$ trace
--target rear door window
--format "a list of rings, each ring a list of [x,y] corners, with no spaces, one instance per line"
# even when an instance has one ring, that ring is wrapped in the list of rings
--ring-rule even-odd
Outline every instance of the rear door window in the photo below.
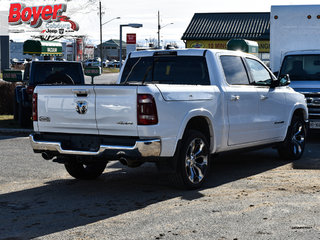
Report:
[[[191,84],[202,85],[210,85],[210,81],[205,57],[197,56],[156,56],[154,57],[150,57],[132,58],[128,59],[121,79],[121,83],[128,82],[147,83],[170,84],[176,84],[187,85]]]
[[[242,60],[241,57],[237,56],[222,56],[220,57],[223,69],[225,74],[226,80],[230,85],[249,85],[249,80],[248,75],[245,68]]]

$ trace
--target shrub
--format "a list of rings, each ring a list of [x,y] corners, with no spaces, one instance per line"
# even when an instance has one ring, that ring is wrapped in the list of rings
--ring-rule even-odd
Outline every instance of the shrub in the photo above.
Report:
[[[14,90],[16,86],[16,84],[14,83],[9,83],[0,81],[0,115],[9,114],[13,114],[14,94]]]

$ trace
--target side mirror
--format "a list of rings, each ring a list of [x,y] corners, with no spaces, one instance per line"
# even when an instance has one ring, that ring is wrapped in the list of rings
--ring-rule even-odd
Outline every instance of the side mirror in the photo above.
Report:
[[[286,75],[282,75],[278,77],[278,79],[272,82],[271,87],[273,87],[286,86],[290,84],[290,79],[289,74],[284,74]]]
[[[290,84],[291,83],[290,79],[289,74],[284,74],[286,75],[281,75],[278,77],[279,85],[280,86],[286,86]]]

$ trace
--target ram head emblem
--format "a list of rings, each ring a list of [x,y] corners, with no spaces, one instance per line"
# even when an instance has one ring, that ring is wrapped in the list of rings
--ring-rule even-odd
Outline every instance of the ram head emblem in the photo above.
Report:
[[[86,114],[86,113],[88,109],[88,103],[85,101],[77,101],[76,104],[76,109],[77,113],[82,114]]]

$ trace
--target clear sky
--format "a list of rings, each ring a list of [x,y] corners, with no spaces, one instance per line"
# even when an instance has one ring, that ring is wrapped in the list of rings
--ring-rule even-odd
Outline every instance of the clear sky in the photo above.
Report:
[[[108,23],[103,26],[103,41],[111,39],[119,39],[119,24],[138,23],[144,24],[142,29],[136,29],[127,27],[123,29],[123,39],[126,33],[136,33],[138,41],[143,44],[146,43],[146,39],[157,39],[157,23],[158,19],[157,15],[159,9],[161,18],[161,26],[167,26],[161,29],[161,40],[168,42],[172,41],[177,42],[180,46],[183,45],[181,38],[192,18],[194,13],[207,12],[269,12],[271,5],[313,4],[320,4],[320,2],[315,0],[307,0],[303,1],[295,0],[203,0],[159,0],[155,1],[149,0],[118,0],[120,1],[101,0],[104,14],[103,17],[103,23],[117,17],[121,17],[121,19],[114,20]],[[99,0],[0,0],[0,11],[8,11],[11,3],[23,2],[28,6],[36,6],[49,4],[66,3],[67,7],[66,15],[79,24],[80,28],[78,33],[82,35],[88,35],[88,38],[95,44],[99,43],[99,19],[98,12]],[[10,37],[14,40],[24,40],[29,37],[27,34],[11,34]],[[171,26],[167,24],[173,23]]]

